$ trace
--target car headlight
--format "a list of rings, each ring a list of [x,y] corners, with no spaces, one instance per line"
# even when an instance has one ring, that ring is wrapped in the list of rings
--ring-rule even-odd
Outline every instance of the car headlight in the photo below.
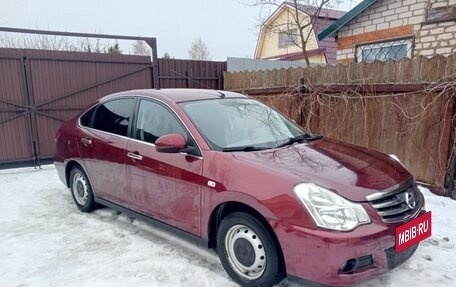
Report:
[[[294,187],[294,192],[309,212],[315,222],[319,227],[341,231],[349,231],[362,224],[370,223],[370,219],[367,213],[361,204],[354,203],[326,189],[311,183],[302,183]]]

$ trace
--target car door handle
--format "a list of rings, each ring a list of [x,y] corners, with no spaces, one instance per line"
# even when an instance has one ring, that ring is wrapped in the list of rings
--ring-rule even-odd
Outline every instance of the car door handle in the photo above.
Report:
[[[84,137],[80,139],[82,143],[84,143],[86,145],[90,145],[92,144],[92,140],[88,138],[84,138]]]
[[[137,152],[128,152],[127,155],[129,157],[136,160],[141,160],[144,158]]]

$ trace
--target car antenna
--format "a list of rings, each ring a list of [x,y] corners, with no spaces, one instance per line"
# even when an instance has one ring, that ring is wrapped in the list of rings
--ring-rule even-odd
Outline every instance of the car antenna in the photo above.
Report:
[[[220,98],[225,98],[225,94],[220,91],[217,90],[216,93],[217,91],[220,95]]]

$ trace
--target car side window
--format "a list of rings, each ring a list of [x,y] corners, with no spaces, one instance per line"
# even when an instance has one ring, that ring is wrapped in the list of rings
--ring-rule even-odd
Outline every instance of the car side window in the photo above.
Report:
[[[177,133],[183,135],[188,140],[187,133],[175,116],[166,108],[159,104],[148,100],[141,100],[139,107],[138,115],[136,123],[136,131],[135,135],[136,139],[150,143],[154,143],[160,137],[167,134]]]
[[[80,124],[85,127],[91,127],[92,125],[92,117],[97,106],[95,106],[84,113],[80,118]]]
[[[103,131],[123,136],[127,136],[129,123],[131,119],[131,115],[135,104],[135,99],[131,98],[123,98],[121,99],[113,100],[105,103],[98,106],[97,110],[96,110],[93,122],[93,128]]]

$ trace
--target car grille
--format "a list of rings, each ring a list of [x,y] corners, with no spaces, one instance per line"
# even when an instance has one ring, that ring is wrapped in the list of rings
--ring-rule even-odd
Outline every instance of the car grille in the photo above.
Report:
[[[391,191],[377,193],[367,197],[371,206],[375,209],[383,221],[384,222],[389,223],[402,222],[412,218],[417,214],[418,214],[424,204],[424,198],[423,196],[414,182],[409,182]]]
[[[390,248],[385,250],[387,258],[388,268],[390,270],[402,264],[414,254],[418,247],[418,244],[415,245],[410,247],[396,254],[395,247]]]

